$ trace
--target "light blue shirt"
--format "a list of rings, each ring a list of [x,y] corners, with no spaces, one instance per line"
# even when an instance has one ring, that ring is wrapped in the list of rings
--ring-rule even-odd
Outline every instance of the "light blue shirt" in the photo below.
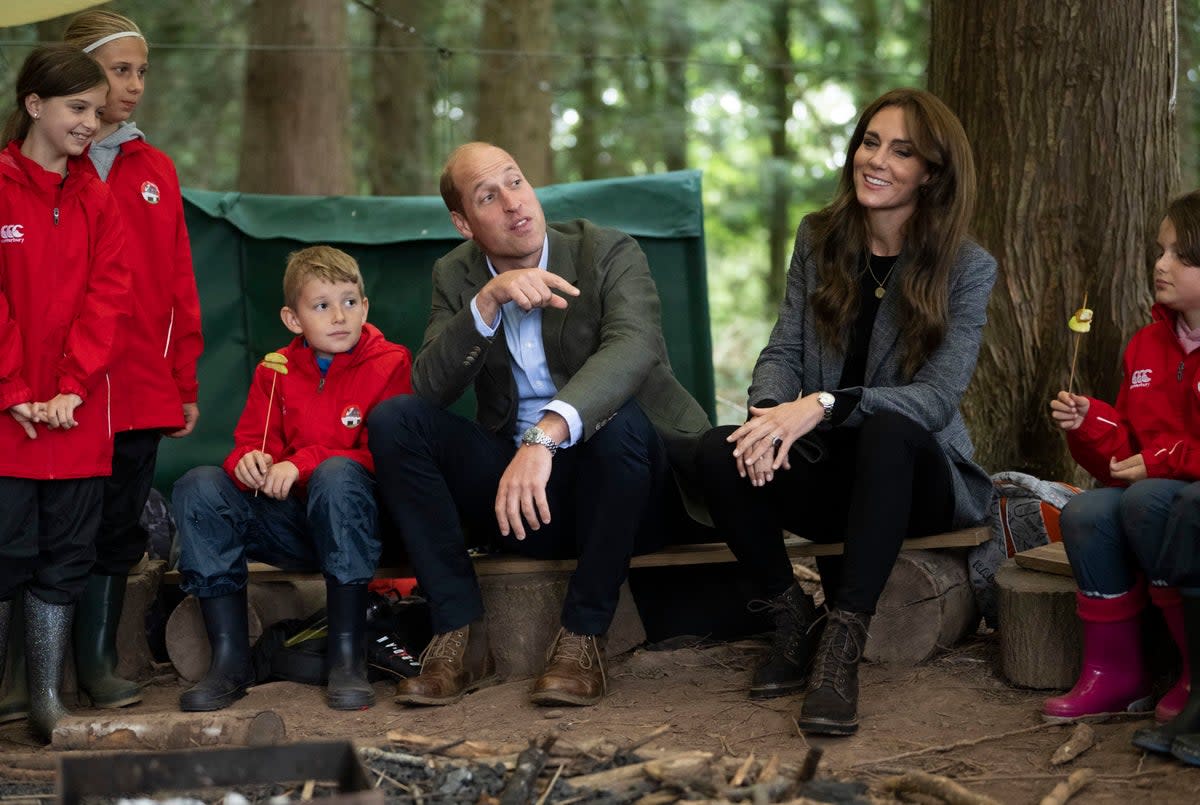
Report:
[[[558,389],[552,379],[546,358],[542,338],[542,308],[535,308],[529,312],[523,311],[513,300],[502,305],[498,320],[490,324],[484,322],[477,308],[476,299],[472,298],[470,305],[477,331],[486,338],[493,338],[502,320],[509,353],[512,357],[512,366],[518,397],[516,443],[527,428],[537,424],[546,412],[555,412],[565,419],[569,428],[569,437],[559,445],[567,448],[580,440],[583,429],[582,420],[577,410],[566,402],[554,399]],[[546,271],[548,264],[548,236],[544,242],[538,268]],[[488,258],[487,267],[493,277],[498,274]]]

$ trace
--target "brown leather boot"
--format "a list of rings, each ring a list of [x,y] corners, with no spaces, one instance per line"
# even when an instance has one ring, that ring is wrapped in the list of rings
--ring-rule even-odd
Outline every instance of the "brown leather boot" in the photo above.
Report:
[[[481,619],[459,629],[435,635],[421,656],[422,671],[418,676],[405,679],[398,683],[395,699],[398,703],[425,705],[442,705],[454,703],[466,694],[498,682],[485,626]]]
[[[575,634],[561,627],[550,649],[545,671],[536,681],[530,698],[533,702],[540,705],[591,705],[600,701],[607,692],[607,682],[604,667],[604,657],[596,636]]]

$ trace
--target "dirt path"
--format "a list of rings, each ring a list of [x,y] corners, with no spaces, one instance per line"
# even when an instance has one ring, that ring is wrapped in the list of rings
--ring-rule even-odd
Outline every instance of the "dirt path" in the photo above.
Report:
[[[409,709],[391,703],[389,684],[376,684],[381,703],[367,712],[339,713],[325,708],[319,688],[280,682],[256,687],[236,708],[276,710],[285,721],[289,740],[351,738],[366,743],[384,743],[388,730],[397,728],[450,741],[463,738],[522,743],[555,727],[577,740],[607,738],[623,742],[669,723],[671,731],[649,745],[660,749],[700,749],[736,756],[777,754],[799,762],[810,744],[825,750],[818,776],[867,781],[877,795],[881,778],[913,768],[952,777],[975,791],[1011,803],[1037,802],[1075,768],[1095,768],[1101,778],[1071,801],[1087,803],[1200,803],[1200,770],[1139,753],[1129,743],[1130,734],[1147,720],[1121,719],[1096,726],[1097,744],[1074,762],[1055,770],[1048,762],[1052,753],[1069,735],[1072,727],[1042,725],[1036,711],[1043,694],[1011,688],[995,673],[995,636],[977,638],[923,666],[902,669],[865,665],[860,706],[861,731],[850,739],[805,739],[797,733],[793,719],[799,703],[791,699],[750,702],[743,691],[759,644],[749,643],[656,651],[639,650],[610,664],[610,697],[594,708],[544,710],[527,702],[528,681],[511,682],[478,692],[452,707]],[[22,723],[0,726],[0,779],[6,753],[50,754],[38,746]],[[164,682],[149,687],[143,708],[155,712],[172,710],[182,685]],[[928,750],[957,743],[947,751]]]

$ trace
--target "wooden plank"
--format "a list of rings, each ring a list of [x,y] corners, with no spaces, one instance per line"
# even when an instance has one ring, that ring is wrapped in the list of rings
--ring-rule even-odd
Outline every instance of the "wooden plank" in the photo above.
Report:
[[[633,557],[630,563],[631,568],[662,567],[734,562],[735,558],[726,545],[719,543],[669,545],[656,552]],[[477,575],[501,575],[543,572],[572,572],[577,560],[569,559],[556,560],[534,559],[508,554],[479,557],[473,561]],[[907,540],[902,545],[903,550],[973,547],[991,538],[988,527],[978,527]],[[844,547],[841,542],[825,543],[812,542],[785,531],[785,545],[791,558],[840,555]],[[282,581],[309,580],[319,577],[317,573],[281,570],[263,563],[249,563],[250,578],[255,581]],[[377,568],[375,578],[392,578],[413,576],[413,570],[406,566]],[[180,584],[179,572],[173,570],[165,574],[163,584]]]
[[[1073,573],[1065,551],[1065,546],[1060,542],[1053,542],[1046,545],[1040,546],[1015,554],[1014,558],[1018,566],[1027,569],[1073,578]]]

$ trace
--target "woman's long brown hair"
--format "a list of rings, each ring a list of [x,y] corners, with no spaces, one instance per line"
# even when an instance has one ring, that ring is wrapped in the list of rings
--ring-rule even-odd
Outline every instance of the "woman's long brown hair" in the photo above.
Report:
[[[901,286],[901,338],[904,377],[911,378],[942,341],[947,328],[950,275],[957,253],[967,233],[976,195],[976,175],[970,146],[960,121],[942,101],[927,91],[903,88],[890,91],[873,102],[860,117],[851,140],[834,201],[810,218],[817,269],[817,286],[811,298],[817,332],[827,343],[845,349],[847,335],[858,312],[860,276],[870,255],[866,211],[858,202],[854,184],[854,157],[863,140],[870,121],[882,109],[893,105],[902,109],[914,151],[925,161],[929,179],[918,191],[916,209],[906,225]]]

